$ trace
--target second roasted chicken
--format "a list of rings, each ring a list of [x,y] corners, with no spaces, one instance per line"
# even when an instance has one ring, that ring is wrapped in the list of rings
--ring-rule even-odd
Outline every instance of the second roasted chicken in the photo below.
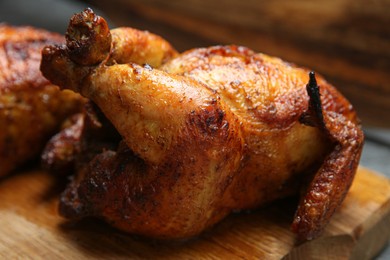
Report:
[[[7,175],[23,166],[28,162],[38,158],[48,139],[59,130],[64,121],[69,117],[81,111],[85,102],[84,98],[70,91],[62,91],[42,76],[39,68],[41,60],[41,51],[44,46],[50,44],[59,44],[65,41],[62,35],[27,26],[16,27],[0,23],[0,144],[0,177]]]
[[[293,229],[301,239],[311,239],[319,235],[333,213],[343,200],[351,184],[358,165],[363,141],[363,135],[353,108],[341,94],[321,77],[285,62],[280,59],[257,53],[245,47],[223,46],[195,49],[179,54],[164,40],[152,34],[128,28],[120,28],[110,31],[104,20],[89,9],[72,17],[67,33],[67,45],[44,48],[41,70],[51,82],[80,93],[94,102],[120,135],[122,140],[116,149],[111,148],[95,156],[80,170],[62,196],[60,206],[60,213],[67,218],[79,218],[87,216],[100,216],[116,227],[129,232],[157,238],[183,238],[193,236],[212,226],[233,211],[254,208],[279,198],[303,191],[293,224]]]

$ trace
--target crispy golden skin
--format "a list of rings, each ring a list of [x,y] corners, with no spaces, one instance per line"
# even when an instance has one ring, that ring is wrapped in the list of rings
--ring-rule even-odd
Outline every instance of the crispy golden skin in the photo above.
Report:
[[[48,44],[61,43],[64,39],[59,35],[30,27],[16,27],[0,24],[0,124],[1,128],[0,135],[0,176],[6,175],[27,161],[38,157],[40,152],[48,138],[57,131],[64,118],[78,110],[80,110],[83,98],[79,95],[69,91],[60,91],[58,87],[51,84],[41,74],[39,67],[41,59],[41,49]]]
[[[71,89],[92,99],[124,139],[117,150],[108,150],[97,155],[78,174],[61,197],[60,213],[68,218],[80,218],[86,216],[100,216],[115,226],[125,231],[158,238],[183,238],[193,236],[212,226],[234,210],[251,209],[276,199],[295,193],[302,187],[303,192],[292,227],[300,239],[311,239],[319,235],[347,192],[355,174],[362,148],[363,136],[358,124],[356,114],[346,99],[321,77],[317,77],[319,89],[314,74],[308,77],[309,72],[273,57],[256,53],[244,47],[230,46],[219,46],[191,50],[170,59],[163,59],[153,67],[141,65],[148,62],[148,53],[144,54],[145,59],[133,59],[123,54],[128,42],[135,43],[131,33],[123,37],[111,37],[103,19],[96,16],[89,9],[71,18],[66,47],[51,46],[44,49],[41,69],[45,76],[62,87]],[[91,63],[80,63],[69,54],[69,46],[90,50],[83,58]],[[172,49],[156,48],[161,58],[173,53]],[[164,40],[156,38],[146,44],[157,46]],[[94,36],[98,31],[106,33],[98,38],[113,43],[101,42]],[[118,46],[110,51],[98,46]],[[124,29],[117,29],[115,33],[125,33]]]

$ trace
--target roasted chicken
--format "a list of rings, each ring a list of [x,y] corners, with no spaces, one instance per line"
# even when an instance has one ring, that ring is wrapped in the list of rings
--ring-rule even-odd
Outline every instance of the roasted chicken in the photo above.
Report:
[[[62,91],[43,77],[39,69],[41,58],[41,51],[44,46],[50,44],[58,44],[64,41],[63,36],[31,27],[15,27],[0,23],[0,124],[1,128],[0,135],[0,177],[9,173],[26,162],[34,158],[39,158],[40,152],[51,135],[58,131],[65,118],[74,113],[81,110],[84,98],[70,91]]]
[[[279,59],[255,52],[247,48],[233,45],[194,49],[179,54],[164,40],[152,34],[128,28],[118,28],[110,31],[104,19],[94,14],[91,9],[72,16],[66,36],[67,45],[52,45],[44,48],[41,69],[45,77],[65,89],[69,89],[81,94],[94,102],[121,136],[121,140],[115,149],[111,148],[95,155],[78,173],[62,195],[60,203],[60,213],[67,218],[76,219],[88,216],[101,217],[116,227],[125,231],[151,237],[167,239],[192,237],[212,226],[233,211],[255,208],[279,198],[301,192],[301,198],[292,226],[300,239],[313,239],[321,233],[333,213],[343,200],[353,180],[358,164],[363,142],[363,134],[359,126],[359,121],[351,105],[338,91],[321,77]]]

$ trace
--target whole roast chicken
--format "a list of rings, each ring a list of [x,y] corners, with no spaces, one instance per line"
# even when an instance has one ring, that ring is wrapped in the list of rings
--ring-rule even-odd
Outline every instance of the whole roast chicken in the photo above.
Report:
[[[27,26],[18,27],[0,23],[0,145],[0,177],[4,176],[19,168],[30,160],[39,158],[39,155],[48,139],[59,130],[66,118],[82,110],[84,99],[80,95],[70,91],[62,91],[42,76],[39,68],[41,60],[41,51],[44,46],[50,44],[61,44],[64,40],[63,36],[40,29]]]
[[[99,216],[121,230],[155,238],[168,239],[192,237],[211,227],[233,211],[255,208],[277,199],[301,192],[301,198],[292,226],[299,239],[312,239],[319,235],[336,209],[343,200],[353,180],[359,161],[364,137],[359,125],[359,121],[350,103],[332,86],[321,77],[276,58],[255,52],[247,48],[233,45],[194,49],[178,54],[168,42],[153,34],[129,28],[118,28],[110,31],[104,19],[94,14],[90,8],[71,17],[66,37],[67,45],[54,45],[44,48],[41,70],[48,79],[63,88],[75,91],[90,99],[101,113],[100,118],[111,123],[107,128],[113,127],[120,136],[117,146],[95,154],[79,171],[60,198],[60,212],[65,218],[76,219],[88,216]]]

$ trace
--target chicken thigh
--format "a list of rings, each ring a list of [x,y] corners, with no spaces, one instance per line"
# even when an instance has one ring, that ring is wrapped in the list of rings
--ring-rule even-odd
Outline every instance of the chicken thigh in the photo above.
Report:
[[[302,196],[292,226],[300,239],[312,239],[319,235],[335,210],[343,200],[351,184],[358,165],[363,142],[363,135],[355,112],[346,99],[332,86],[321,77],[279,59],[255,52],[247,48],[233,45],[194,49],[178,55],[162,38],[132,29],[120,28],[110,31],[104,19],[87,10],[72,17],[68,28],[66,45],[48,46],[43,51],[41,70],[48,79],[62,87],[80,93],[94,102],[123,138],[116,150],[109,149],[95,156],[77,174],[61,197],[60,213],[67,218],[75,219],[87,216],[99,216],[123,231],[164,239],[185,238],[197,235],[212,226],[233,211],[255,208],[274,200],[294,194],[302,189]],[[158,61],[150,60],[151,56],[158,57]]]
[[[0,177],[4,176],[33,158],[39,158],[39,154],[46,142],[59,128],[66,117],[81,110],[85,99],[71,91],[62,91],[43,77],[39,69],[41,58],[41,49],[48,44],[59,44],[65,39],[60,35],[31,27],[17,27],[0,24],[0,124],[1,128],[0,135]]]

